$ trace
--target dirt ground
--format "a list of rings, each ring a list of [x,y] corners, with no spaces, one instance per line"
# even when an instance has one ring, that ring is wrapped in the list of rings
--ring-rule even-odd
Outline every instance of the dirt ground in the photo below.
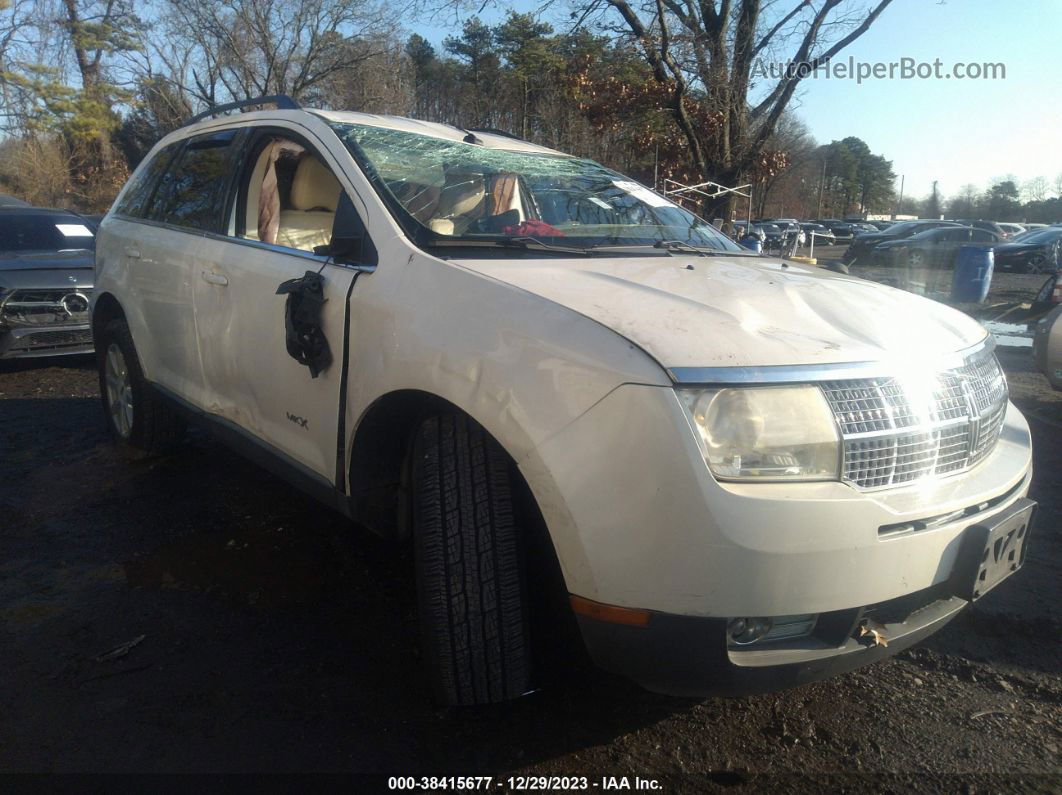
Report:
[[[1026,567],[921,646],[867,669],[781,694],[696,702],[660,697],[593,671],[574,671],[511,705],[486,710],[433,709],[419,674],[411,572],[407,557],[196,432],[179,455],[147,462],[123,461],[104,437],[92,358],[0,365],[0,772],[320,772],[395,775],[490,775],[507,790],[508,775],[588,776],[591,790],[609,775],[655,779],[667,793],[738,789],[937,791],[1060,791],[1062,728],[1062,400],[1032,368],[1028,349],[1000,349],[1015,402],[1029,413],[1036,445],[1032,496],[1041,507]],[[362,782],[362,791],[387,788],[383,777]]]

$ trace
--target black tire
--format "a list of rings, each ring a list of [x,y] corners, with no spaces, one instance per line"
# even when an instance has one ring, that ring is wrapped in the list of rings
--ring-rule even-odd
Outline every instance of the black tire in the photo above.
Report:
[[[1041,253],[1037,253],[1030,256],[1026,259],[1025,264],[1021,271],[1023,273],[1030,273],[1037,274],[1045,272],[1045,267],[1047,263],[1047,256]]]
[[[123,452],[134,458],[162,455],[171,451],[184,436],[185,426],[181,418],[154,393],[144,376],[128,326],[123,318],[109,321],[96,341],[96,356],[98,364],[101,398],[105,421],[112,438]],[[113,393],[108,388],[108,368],[112,358],[112,346],[121,354],[128,380],[126,393],[129,399],[130,417],[126,428],[115,416],[112,406]]]
[[[472,705],[502,702],[520,696],[530,688],[530,648],[518,529],[514,510],[511,462],[496,442],[476,423],[463,415],[443,415],[427,419],[419,429],[413,446],[412,485],[414,552],[421,637],[426,668],[437,701],[450,705]]]

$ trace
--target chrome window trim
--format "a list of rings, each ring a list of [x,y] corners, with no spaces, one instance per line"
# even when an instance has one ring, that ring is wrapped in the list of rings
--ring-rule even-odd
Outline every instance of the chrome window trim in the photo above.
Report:
[[[802,365],[789,365],[717,367],[668,367],[667,372],[673,383],[680,386],[748,385],[771,384],[813,383],[822,381],[894,376],[895,371],[889,360]],[[968,348],[946,355],[927,363],[927,367],[942,370],[960,367],[970,358],[982,353],[994,350],[996,342],[993,336],[989,334],[979,342]]]
[[[247,238],[243,238],[210,231],[180,226],[160,221],[129,216],[113,212],[115,219],[130,223],[143,224],[176,232],[183,233],[220,242],[232,243],[258,249],[307,259],[318,265],[326,265],[371,273],[375,271],[377,266],[335,262],[330,257],[303,250],[268,243]]]

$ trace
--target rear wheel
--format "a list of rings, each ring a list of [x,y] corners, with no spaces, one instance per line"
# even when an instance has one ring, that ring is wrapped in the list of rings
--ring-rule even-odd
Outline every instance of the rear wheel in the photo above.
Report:
[[[927,263],[927,257],[923,251],[915,249],[909,252],[907,256],[909,266],[917,268],[924,267]]]
[[[422,423],[414,443],[412,467],[414,553],[422,643],[427,671],[437,699],[444,704],[461,705],[496,703],[517,697],[529,690],[530,652],[526,603],[523,591],[521,554],[514,508],[511,461],[480,425],[463,415],[440,415]]]
[[[171,408],[152,392],[144,377],[128,326],[123,319],[115,319],[108,323],[99,338],[96,345],[101,395],[106,423],[113,438],[124,451],[135,457],[159,455],[169,451],[184,435],[184,424]]]

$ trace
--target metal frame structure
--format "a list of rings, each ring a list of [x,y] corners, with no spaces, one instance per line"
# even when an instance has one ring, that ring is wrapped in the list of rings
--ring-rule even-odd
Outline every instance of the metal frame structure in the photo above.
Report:
[[[748,199],[748,210],[746,222],[746,230],[751,224],[751,210],[752,206],[751,183],[733,187],[728,187],[713,181],[707,181],[690,186],[669,178],[665,178],[663,182],[663,188],[662,192],[664,196],[673,196],[686,197],[690,194],[695,193],[710,199],[714,199],[726,194],[731,193]],[[748,193],[744,192],[746,188],[750,189]]]

